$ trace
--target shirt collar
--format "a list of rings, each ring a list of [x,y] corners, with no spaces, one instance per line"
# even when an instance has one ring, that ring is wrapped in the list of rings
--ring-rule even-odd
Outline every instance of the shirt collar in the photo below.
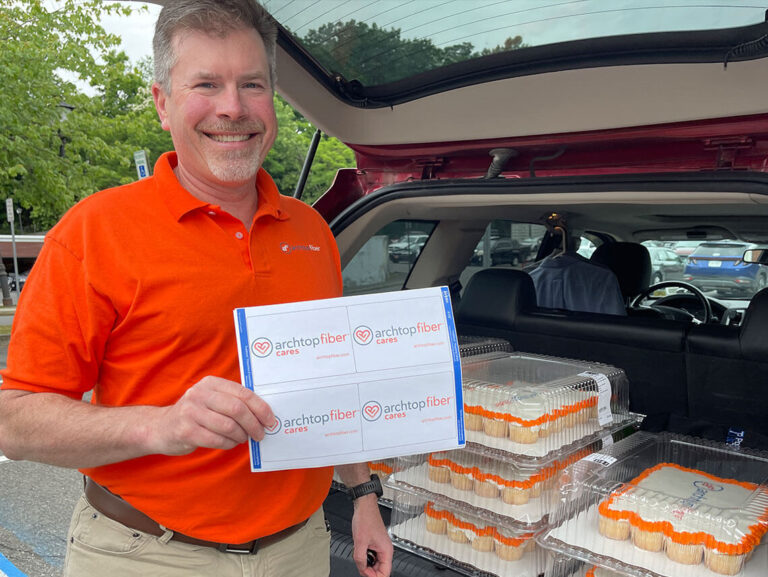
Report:
[[[158,191],[162,196],[168,208],[175,219],[179,221],[187,214],[194,211],[208,209],[211,205],[195,197],[181,185],[175,175],[174,170],[178,163],[177,154],[173,152],[168,152],[161,155],[155,164],[153,177]],[[289,218],[288,213],[281,208],[281,196],[277,187],[270,175],[261,167],[257,173],[256,186],[258,193],[258,208],[253,220],[266,216],[270,216],[278,220],[285,220]]]

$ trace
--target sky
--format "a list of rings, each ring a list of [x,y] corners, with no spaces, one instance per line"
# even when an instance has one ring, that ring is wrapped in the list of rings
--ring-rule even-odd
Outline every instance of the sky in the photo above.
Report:
[[[136,11],[129,19],[113,15],[104,17],[101,22],[106,31],[120,36],[122,40],[122,49],[134,63],[143,57],[151,55],[152,51],[152,39],[155,23],[161,8],[158,4],[144,4],[149,12]],[[132,6],[142,6],[142,3],[128,2]]]

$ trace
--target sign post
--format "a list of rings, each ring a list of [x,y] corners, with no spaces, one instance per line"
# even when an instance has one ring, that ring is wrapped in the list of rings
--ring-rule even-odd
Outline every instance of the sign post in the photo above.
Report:
[[[138,177],[140,180],[149,176],[149,169],[147,156],[145,150],[139,150],[135,151],[133,155],[136,166]]]
[[[7,219],[10,224],[14,268],[15,288],[17,302],[20,295],[20,285],[18,269],[18,265],[16,245],[15,234],[15,217],[12,197],[5,200],[6,207]]]

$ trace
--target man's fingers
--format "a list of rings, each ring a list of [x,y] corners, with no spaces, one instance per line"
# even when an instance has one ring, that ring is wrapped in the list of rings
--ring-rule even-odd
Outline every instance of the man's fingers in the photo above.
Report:
[[[245,442],[248,436],[260,441],[264,435],[264,427],[270,427],[274,424],[275,418],[269,405],[259,396],[235,382],[209,376],[189,390],[188,394],[193,403],[205,409],[197,418],[200,425],[231,439]]]

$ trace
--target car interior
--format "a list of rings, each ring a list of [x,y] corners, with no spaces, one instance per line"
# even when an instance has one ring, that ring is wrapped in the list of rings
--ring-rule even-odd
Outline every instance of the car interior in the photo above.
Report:
[[[452,287],[458,333],[501,337],[509,340],[515,350],[611,364],[623,368],[631,381],[630,410],[647,415],[644,427],[650,430],[670,430],[723,440],[730,427],[744,429],[753,446],[768,447],[768,420],[762,407],[748,401],[757,397],[768,358],[768,340],[760,326],[768,301],[764,292],[754,299],[730,300],[704,293],[682,281],[667,281],[651,287],[650,256],[642,242],[736,238],[765,243],[768,197],[732,189],[729,181],[701,183],[699,193],[688,190],[689,182],[662,189],[650,176],[645,183],[612,177],[607,179],[575,179],[563,184],[548,182],[546,187],[503,178],[471,184],[453,182],[449,190],[442,183],[392,186],[339,216],[333,224],[344,263],[353,271],[355,256],[388,225],[399,220],[429,223],[434,228],[406,273],[388,275],[402,289],[444,285]],[[571,231],[600,243],[589,258],[614,270],[627,303],[627,317],[539,308],[529,272],[554,246],[546,233],[545,222],[554,212],[560,216]],[[534,260],[515,266],[468,267],[474,250],[490,223],[504,217],[515,222],[535,225],[545,233]],[[359,292],[347,274],[347,293]],[[382,285],[374,283],[364,290],[380,290]]]

